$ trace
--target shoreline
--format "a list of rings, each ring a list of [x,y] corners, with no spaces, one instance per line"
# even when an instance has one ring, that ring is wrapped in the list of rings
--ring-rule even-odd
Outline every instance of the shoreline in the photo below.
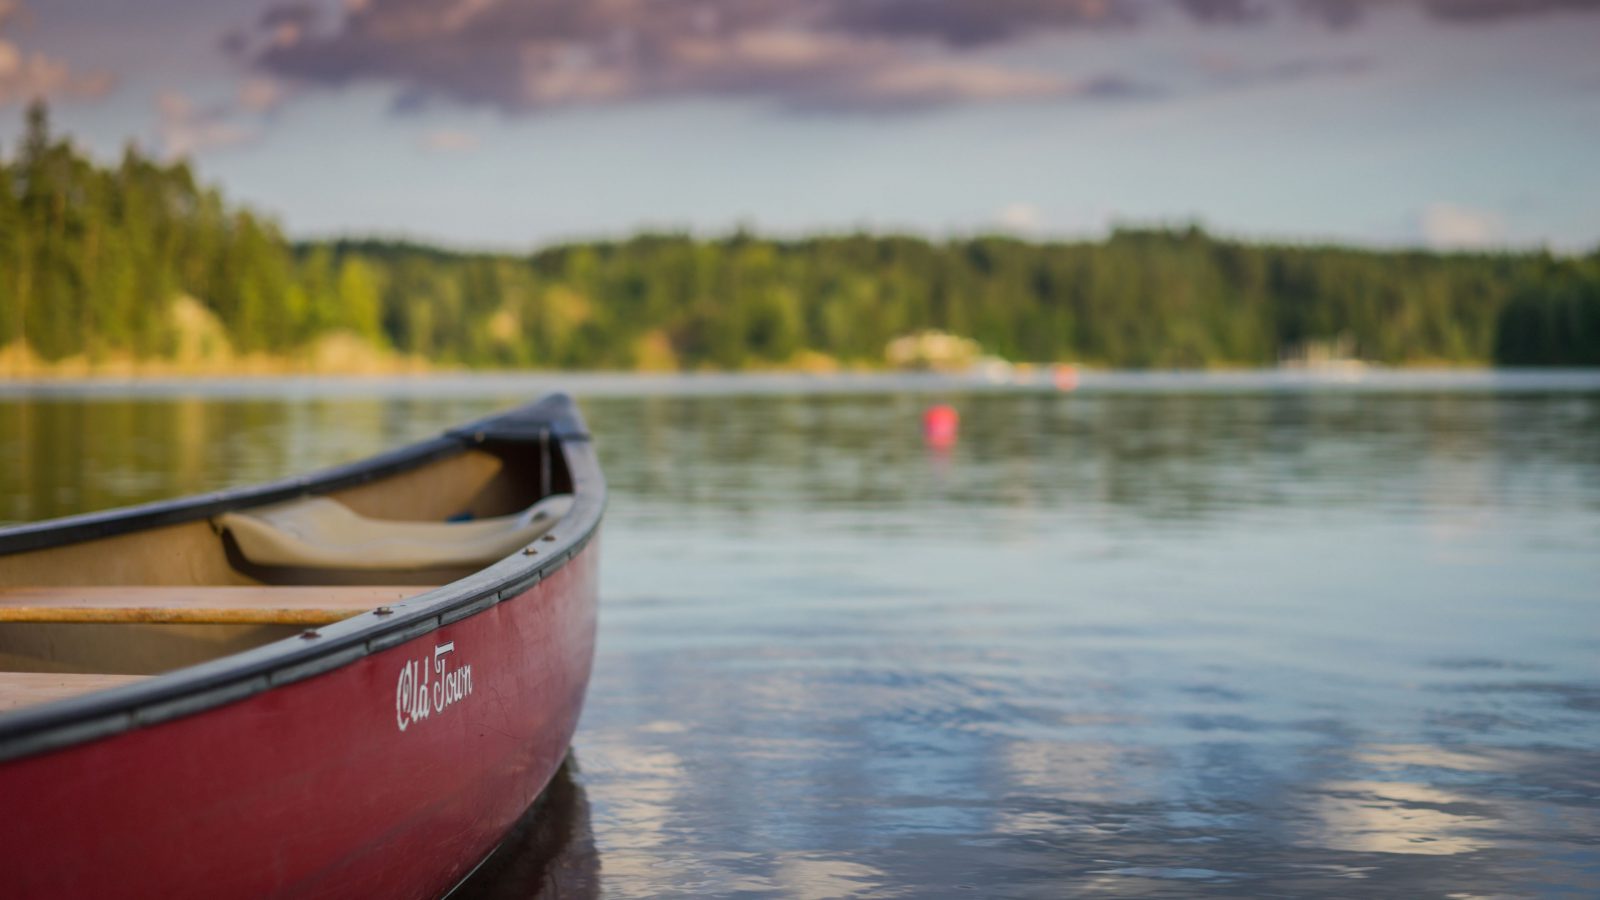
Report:
[[[1055,386],[1047,369],[1001,380],[980,372],[963,373],[852,371],[826,373],[778,371],[662,373],[658,372],[523,370],[434,370],[423,372],[339,374],[311,373],[159,377],[0,378],[0,400],[39,397],[141,397],[213,396],[217,397],[466,396],[562,391],[581,396],[904,393],[987,393],[1024,392],[1050,394],[1145,393],[1223,393],[1331,391],[1363,392],[1446,391],[1600,391],[1600,368],[1506,368],[1418,367],[1335,370],[1269,368],[1217,370],[1118,370],[1082,369],[1070,391]]]

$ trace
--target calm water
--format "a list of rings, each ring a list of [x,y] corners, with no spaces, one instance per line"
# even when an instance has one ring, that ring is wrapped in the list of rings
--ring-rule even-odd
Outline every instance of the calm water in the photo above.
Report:
[[[481,895],[524,896],[540,887],[632,898],[706,893],[795,896],[1592,896],[1600,894],[1600,377],[1559,375],[1526,382],[1472,376],[1309,388],[1290,379],[1099,378],[1072,396],[1020,391],[918,392],[930,383],[890,381],[823,396],[786,393],[780,380],[744,396],[735,382],[579,382],[613,489],[605,550],[601,648],[571,775]],[[0,398],[0,519],[30,519],[249,482],[362,455],[518,400],[538,382],[498,379],[365,386],[210,389],[204,396],[113,392]],[[961,442],[947,454],[923,448],[917,416],[933,398],[956,403],[964,418]]]

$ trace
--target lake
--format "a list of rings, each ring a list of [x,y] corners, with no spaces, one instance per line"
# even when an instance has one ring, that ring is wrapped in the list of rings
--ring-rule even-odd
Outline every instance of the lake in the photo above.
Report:
[[[613,488],[604,541],[600,651],[574,757],[516,857],[473,886],[478,896],[545,894],[855,896],[1592,896],[1600,894],[1600,374],[1366,373],[1352,380],[1279,374],[1177,375],[1087,374],[1076,393],[935,378],[451,376],[432,380],[9,387],[0,390],[0,520],[29,520],[241,484],[359,457],[567,383],[578,393]],[[946,451],[924,446],[918,419],[929,403],[950,402],[962,413],[960,440]]]

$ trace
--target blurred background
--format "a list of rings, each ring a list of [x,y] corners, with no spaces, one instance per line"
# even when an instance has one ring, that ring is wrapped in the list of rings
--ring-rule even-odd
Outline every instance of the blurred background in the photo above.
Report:
[[[976,352],[1014,363],[1078,362],[1111,367],[1262,366],[1291,358],[1458,365],[1600,363],[1600,184],[1592,162],[1600,127],[1600,9],[1586,0],[626,0],[593,5],[556,0],[349,0],[345,2],[0,0],[0,235],[0,372],[401,371],[448,365],[667,370],[882,367],[887,341],[931,328],[976,341]]]
[[[348,0],[343,2],[0,0],[0,522],[28,521],[259,481],[353,459],[560,388],[579,395],[610,479],[599,659],[573,759],[511,862],[485,874],[474,896],[1594,896],[1600,884],[1600,169],[1600,4],[1586,0]]]

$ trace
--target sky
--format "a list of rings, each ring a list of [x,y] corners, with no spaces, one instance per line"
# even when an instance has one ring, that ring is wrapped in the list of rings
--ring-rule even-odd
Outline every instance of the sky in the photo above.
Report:
[[[374,235],[503,250],[667,228],[714,235],[742,227],[783,235],[864,229],[944,236],[1004,232],[1042,239],[1100,236],[1119,224],[1199,223],[1216,232],[1253,239],[1465,248],[1546,246],[1563,253],[1600,246],[1600,0],[317,0],[0,0],[0,144],[14,153],[27,99],[45,96],[57,128],[108,160],[130,141],[161,157],[192,157],[203,179],[278,219],[292,236]]]

